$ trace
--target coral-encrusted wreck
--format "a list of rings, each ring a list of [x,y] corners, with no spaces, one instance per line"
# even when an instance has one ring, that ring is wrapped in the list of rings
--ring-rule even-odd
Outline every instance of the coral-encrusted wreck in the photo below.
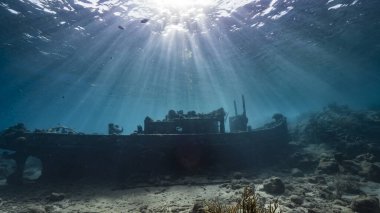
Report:
[[[122,129],[116,125],[109,125],[109,135],[98,135],[80,134],[70,129],[64,128],[57,128],[53,131],[27,131],[23,125],[17,125],[4,131],[0,138],[0,148],[14,151],[4,157],[14,159],[18,165],[16,171],[7,178],[9,183],[22,181],[22,176],[25,162],[28,156],[38,157],[42,163],[42,174],[41,179],[76,177],[101,175],[118,178],[127,176],[133,173],[154,173],[187,172],[196,173],[231,170],[254,167],[275,161],[285,149],[289,138],[287,127],[286,118],[278,113],[274,117],[274,121],[260,128],[254,129],[247,128],[247,119],[244,105],[244,111],[242,115],[236,115],[230,119],[230,125],[234,131],[230,132],[225,132],[225,124],[226,114],[223,107],[208,114],[200,114],[193,111],[186,114],[171,110],[163,121],[154,121],[148,117],[144,120],[144,130],[140,125],[135,133],[128,135],[121,135]]]

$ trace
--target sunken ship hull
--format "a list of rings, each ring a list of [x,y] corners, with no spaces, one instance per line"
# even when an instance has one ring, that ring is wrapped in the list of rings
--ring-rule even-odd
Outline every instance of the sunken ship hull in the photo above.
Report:
[[[185,173],[195,174],[200,173],[233,171],[258,167],[276,162],[283,157],[289,138],[286,119],[283,115],[276,113],[273,117],[274,121],[254,130],[247,126],[248,121],[245,111],[245,104],[243,95],[243,114],[238,115],[235,102],[235,116],[229,118],[230,133],[225,133],[225,126],[226,114],[223,108],[219,109],[207,114],[198,113],[191,111],[185,114],[181,111],[170,110],[165,119],[161,121],[155,121],[148,117],[144,121],[144,129],[139,125],[136,132],[130,135],[121,135],[122,131],[118,125],[108,124],[109,135],[93,135],[79,134],[61,127],[43,131],[28,132],[22,123],[6,130],[0,137],[0,148],[14,151],[4,157],[16,160],[16,171],[7,178],[9,183],[22,181],[23,173],[26,160],[30,155],[41,160],[42,166],[41,179],[93,177],[102,177],[125,178],[133,174],[163,174],[174,173],[178,174]]]
[[[90,176],[105,176],[124,177],[132,173],[153,173],[188,172],[192,173],[214,171],[235,170],[259,166],[277,161],[286,146],[289,138],[286,123],[284,122],[272,127],[238,133],[192,134],[157,134],[113,135],[74,135],[39,133],[25,133],[1,138],[0,148],[16,151],[11,157],[17,162],[18,167],[15,175],[23,170],[22,166],[28,156],[38,157],[42,163],[42,178],[60,178]]]

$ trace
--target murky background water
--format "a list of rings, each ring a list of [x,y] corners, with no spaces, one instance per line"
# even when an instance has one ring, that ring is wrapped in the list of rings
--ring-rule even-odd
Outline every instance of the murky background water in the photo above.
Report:
[[[296,0],[245,0],[185,1],[181,4],[175,1],[72,0],[0,0],[0,130],[19,122],[24,122],[28,128],[48,128],[62,123],[79,131],[105,133],[109,122],[119,123],[129,134],[148,115],[155,119],[162,119],[169,109],[206,112],[222,107],[232,115],[234,98],[240,100],[240,95],[245,94],[248,118],[251,125],[255,126],[270,119],[273,113],[280,112],[291,118],[302,112],[319,109],[329,103],[347,104],[354,108],[378,107],[380,103],[380,16],[378,11],[380,0],[324,0],[318,1]]]

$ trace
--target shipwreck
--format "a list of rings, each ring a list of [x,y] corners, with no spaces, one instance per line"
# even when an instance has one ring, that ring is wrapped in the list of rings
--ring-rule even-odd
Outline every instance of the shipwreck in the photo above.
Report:
[[[241,169],[249,169],[264,165],[276,163],[283,155],[289,139],[286,117],[280,114],[273,115],[273,121],[259,128],[253,129],[248,125],[248,119],[246,115],[245,100],[242,96],[243,113],[239,115],[234,101],[235,115],[229,118],[230,132],[226,131],[225,122],[227,118],[226,112],[221,108],[209,113],[197,113],[193,111],[187,112],[170,110],[164,119],[160,121],[155,121],[147,116],[144,121],[144,127],[138,126],[137,130],[129,135],[122,135],[123,129],[113,124],[108,125],[108,135],[99,135],[78,133],[71,129],[61,127],[48,130],[41,130],[29,131],[21,124],[9,128],[2,132],[0,139],[0,148],[10,150],[2,157],[15,160],[17,166],[14,173],[8,176],[7,183],[18,183],[22,182],[25,161],[30,156],[40,159],[42,163],[42,171],[41,180],[98,176],[122,178],[134,173],[164,174],[169,173],[196,173],[234,171]]]

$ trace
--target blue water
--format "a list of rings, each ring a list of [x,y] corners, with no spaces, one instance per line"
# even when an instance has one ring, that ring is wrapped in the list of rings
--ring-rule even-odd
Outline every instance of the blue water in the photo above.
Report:
[[[30,129],[47,128],[61,124],[86,133],[105,133],[109,122],[114,122],[124,127],[128,134],[148,115],[154,119],[162,119],[169,109],[206,112],[222,107],[232,115],[234,98],[238,100],[238,106],[241,113],[240,95],[245,94],[249,123],[254,127],[270,119],[273,113],[280,112],[291,118],[308,111],[317,110],[330,103],[346,104],[354,108],[380,106],[380,23],[380,0],[325,0],[315,1],[299,0],[211,1],[210,5],[162,5],[149,1],[66,0],[54,1],[29,0],[0,0],[0,130],[21,121]],[[141,23],[142,19],[147,19],[147,23]]]

